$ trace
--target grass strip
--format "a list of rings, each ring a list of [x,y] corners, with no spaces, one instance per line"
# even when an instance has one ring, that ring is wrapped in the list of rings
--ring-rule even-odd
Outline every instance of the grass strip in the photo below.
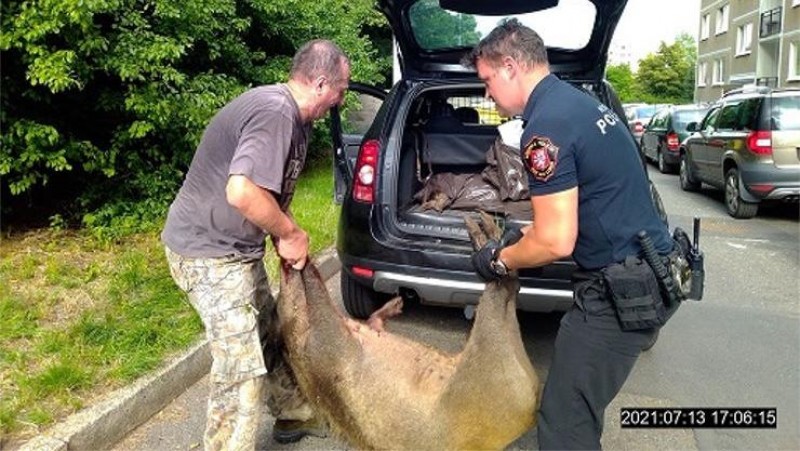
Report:
[[[4,238],[0,244],[0,396],[0,443],[23,441],[41,432],[43,428],[90,404],[95,399],[148,373],[201,338],[203,329],[200,320],[170,277],[159,239],[159,230],[124,237],[113,242],[96,238],[89,230],[67,231],[47,229]],[[297,221],[310,235],[312,254],[333,245],[340,208],[333,203],[333,180],[330,162],[315,162],[301,176],[293,202],[292,211]],[[278,260],[270,245],[265,260],[272,284],[276,283]]]

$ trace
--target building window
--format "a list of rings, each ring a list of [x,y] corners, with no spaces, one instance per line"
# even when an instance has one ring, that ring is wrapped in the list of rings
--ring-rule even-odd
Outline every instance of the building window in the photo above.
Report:
[[[713,73],[713,77],[712,84],[715,85],[720,85],[724,84],[724,64],[722,59],[718,59],[714,61]]]
[[[708,39],[710,32],[710,14],[706,14],[702,16],[701,22],[700,39],[703,40]]]
[[[788,79],[793,80],[800,80],[800,41],[795,41],[790,43],[789,62],[789,68]]]
[[[707,74],[707,62],[703,62],[699,64],[698,70],[697,81],[697,85],[698,87],[702,87],[706,86]]]
[[[748,23],[738,27],[737,31],[736,52],[736,56],[749,54],[751,52],[752,36],[752,31],[753,27],[752,23]]]
[[[716,34],[721,34],[727,32],[728,28],[729,16],[729,5],[725,4],[717,10],[716,19],[716,26],[715,30]]]

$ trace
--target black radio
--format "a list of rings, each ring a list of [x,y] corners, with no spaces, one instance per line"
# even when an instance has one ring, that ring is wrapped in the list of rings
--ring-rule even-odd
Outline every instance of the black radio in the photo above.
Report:
[[[698,301],[702,299],[704,288],[704,257],[703,253],[699,248],[700,224],[700,218],[695,216],[693,227],[693,242],[686,256],[691,274],[691,286],[687,298]]]
[[[644,230],[637,234],[643,250],[643,258],[653,270],[657,278],[668,305],[673,305],[685,299],[690,299],[698,301],[702,299],[704,286],[704,257],[699,248],[700,218],[695,216],[693,227],[693,238],[691,242],[685,231],[680,227],[676,227],[672,236],[675,246],[673,252],[663,260],[658,254],[651,239]]]
[[[701,300],[703,295],[704,281],[704,274],[703,253],[699,250],[700,218],[695,216],[693,227],[693,240],[691,240],[685,231],[677,226],[673,232],[673,240],[675,244],[675,251],[669,255],[669,267],[671,275],[678,287],[683,299]]]

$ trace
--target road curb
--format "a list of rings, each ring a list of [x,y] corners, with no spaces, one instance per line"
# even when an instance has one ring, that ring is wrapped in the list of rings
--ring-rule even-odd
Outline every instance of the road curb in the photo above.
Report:
[[[172,361],[154,374],[139,379],[132,385],[110,393],[99,402],[70,416],[44,433],[21,445],[20,451],[43,451],[98,450],[111,448],[129,433],[161,410],[179,395],[208,373],[211,363],[211,359],[207,341],[203,339],[187,351]],[[314,260],[323,279],[327,280],[340,270],[340,263],[333,247],[316,254]]]

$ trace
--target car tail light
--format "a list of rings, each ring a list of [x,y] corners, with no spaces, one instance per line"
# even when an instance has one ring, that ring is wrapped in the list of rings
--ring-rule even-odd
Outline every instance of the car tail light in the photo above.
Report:
[[[374,274],[373,270],[369,268],[357,266],[352,266],[351,269],[352,269],[352,273],[356,276],[367,278],[372,278]]]
[[[642,123],[637,121],[634,125],[634,131],[637,133],[641,133],[644,131],[644,127]]]
[[[378,140],[367,140],[362,144],[356,161],[353,191],[353,198],[357,201],[371,204],[374,200],[374,188],[377,159],[380,148]]]
[[[666,135],[667,148],[671,151],[677,151],[679,147],[679,138],[677,134],[678,133],[672,132]]]
[[[764,155],[771,155],[772,153],[771,131],[752,131],[748,136],[746,142],[748,149],[755,154]]]
[[[756,183],[752,184],[749,184],[748,187],[751,191],[758,193],[762,195],[766,195],[774,189],[774,185],[765,183]]]

